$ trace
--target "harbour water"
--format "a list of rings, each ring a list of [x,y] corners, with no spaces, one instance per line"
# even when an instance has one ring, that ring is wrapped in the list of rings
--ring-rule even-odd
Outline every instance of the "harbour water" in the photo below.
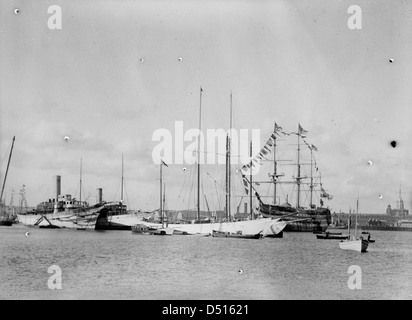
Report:
[[[273,239],[267,238],[259,240],[218,238],[195,236],[151,236],[137,235],[124,231],[110,231],[106,232],[71,230],[41,229],[28,228],[22,225],[15,225],[11,227],[0,227],[0,299],[220,299],[393,299],[412,299],[412,232],[373,231],[371,237],[377,241],[370,244],[367,253],[340,250],[336,240],[317,240],[313,233],[285,233],[283,239]],[[48,279],[53,275],[47,272],[51,265],[60,266],[62,274],[62,289],[48,289]],[[361,267],[361,289],[349,289],[348,284],[349,274],[348,269],[352,264]]]

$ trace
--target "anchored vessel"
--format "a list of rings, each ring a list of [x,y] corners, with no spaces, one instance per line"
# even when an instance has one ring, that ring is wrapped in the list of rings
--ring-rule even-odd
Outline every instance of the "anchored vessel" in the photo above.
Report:
[[[274,130],[266,144],[261,151],[249,164],[245,165],[242,169],[244,184],[253,184],[250,177],[250,182],[247,178],[246,172],[265,161],[273,163],[273,173],[269,173],[270,181],[258,181],[254,183],[256,185],[266,184],[273,185],[273,203],[269,204],[264,202],[259,192],[253,187],[256,196],[259,202],[260,213],[266,217],[275,217],[287,222],[285,231],[316,232],[321,232],[325,231],[331,222],[331,213],[329,208],[324,206],[324,200],[331,200],[333,196],[327,193],[322,185],[320,173],[315,160],[313,154],[317,149],[313,144],[309,145],[305,139],[307,131],[298,124],[298,131],[288,133],[275,123]],[[297,175],[292,177],[292,181],[283,181],[284,173],[279,173],[278,167],[279,163],[291,160],[277,159],[277,144],[279,137],[291,136],[297,135],[297,159],[296,163]],[[278,185],[282,186],[287,185],[296,187],[296,205],[292,206],[288,201],[288,196],[285,203],[281,204],[278,199],[277,190]],[[310,163],[302,163],[301,157],[302,149],[302,141],[310,152]],[[306,207],[302,207],[302,191],[309,191],[309,205]],[[301,170],[303,165],[310,165],[310,177],[303,175]],[[320,206],[315,205],[313,197],[316,192],[320,193]],[[314,165],[318,174],[316,183],[313,169]],[[273,159],[266,159],[267,155],[273,151]],[[310,182],[306,183],[302,180],[310,178]],[[309,186],[309,190],[302,190],[304,186]],[[319,190],[314,189],[319,186]],[[290,164],[286,162],[285,166]]]
[[[251,214],[251,219],[246,220],[234,221],[230,212],[230,138],[229,134],[226,138],[226,217],[225,221],[215,222],[217,221],[202,221],[200,215],[200,172],[201,168],[200,163],[200,136],[198,137],[197,181],[197,203],[196,208],[197,214],[197,218],[194,223],[168,224],[168,226],[177,232],[184,234],[197,234],[212,235],[214,230],[216,234],[240,235],[245,236],[261,234],[262,236],[271,235],[276,235],[282,231],[286,224],[278,219],[272,219],[274,217],[254,219],[252,211]],[[139,227],[135,227],[134,230],[141,230],[141,225],[151,228],[160,228],[163,223],[150,223],[145,221],[139,220],[132,225],[140,225]],[[199,124],[199,132],[201,132],[201,117],[202,95],[203,91],[200,87],[200,101]],[[232,104],[232,94],[231,96],[231,106]]]
[[[94,229],[96,221],[100,213],[100,210],[104,208],[106,203],[102,201],[92,205],[80,199],[78,200],[69,194],[61,195],[61,176],[59,175],[54,176],[55,184],[55,198],[38,205],[37,209],[32,212],[17,215],[20,222],[25,225],[37,227],[83,229]]]
[[[361,236],[361,237],[357,238],[357,220],[358,210],[359,196],[357,200],[357,205],[355,219],[355,233],[351,240],[350,235],[350,219],[349,217],[348,226],[348,233],[349,239],[345,240],[339,242],[339,247],[344,250],[356,251],[361,252],[366,252],[369,244],[369,241]]]

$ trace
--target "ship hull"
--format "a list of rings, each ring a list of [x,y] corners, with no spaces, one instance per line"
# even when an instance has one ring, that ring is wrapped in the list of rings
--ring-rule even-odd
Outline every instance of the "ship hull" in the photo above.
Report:
[[[296,208],[271,205],[260,203],[260,213],[265,217],[270,217],[279,218],[288,223],[283,231],[290,232],[323,232],[327,229],[331,222],[331,215],[330,210],[326,208],[310,209],[306,210],[302,209],[297,210]]]
[[[12,221],[10,220],[0,220],[0,226],[12,226]]]
[[[43,215],[39,214],[27,214],[23,215],[17,214],[18,221],[24,225],[32,227],[48,228],[52,227],[74,229],[80,229],[82,230],[87,229],[91,230],[95,228],[96,222],[99,215],[99,211],[104,207],[102,206],[95,206],[95,207],[84,209],[80,212],[72,211],[71,210],[58,212],[56,213],[51,213]]]
[[[344,250],[354,251],[361,252],[366,252],[368,247],[368,241],[363,239],[358,239],[360,240],[352,240],[340,241],[339,243],[339,247]]]
[[[235,233],[240,231],[244,234],[257,234],[261,232],[263,236],[270,235],[275,235],[283,231],[286,225],[286,223],[270,218],[264,218],[262,219],[237,221],[231,222],[210,222],[206,223],[178,224],[168,224],[168,227],[172,228],[177,232],[192,235],[196,234],[211,235],[214,230],[225,232]],[[122,215],[109,217],[112,222],[132,227],[139,224],[144,225],[150,228],[158,228],[162,225],[159,223],[153,223],[142,220],[142,218],[134,214],[127,215]]]

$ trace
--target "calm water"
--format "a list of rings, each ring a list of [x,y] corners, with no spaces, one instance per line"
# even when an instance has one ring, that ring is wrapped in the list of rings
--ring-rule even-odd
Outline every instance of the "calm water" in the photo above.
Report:
[[[191,236],[148,236],[134,235],[127,231],[96,232],[92,231],[31,229],[18,225],[11,227],[0,227],[0,299],[412,299],[412,232],[397,232],[371,231],[376,243],[370,245],[367,254],[340,250],[336,240],[318,240],[312,233],[286,233],[283,239],[265,239],[259,240],[231,239]],[[348,289],[348,269],[350,265],[359,265],[362,271],[362,290],[352,290]],[[62,271],[62,290],[48,290],[47,282],[51,274],[46,272],[51,265],[58,265]]]

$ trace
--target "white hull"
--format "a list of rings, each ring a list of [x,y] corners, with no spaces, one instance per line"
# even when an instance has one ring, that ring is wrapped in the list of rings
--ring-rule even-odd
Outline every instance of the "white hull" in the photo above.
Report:
[[[368,241],[367,241],[363,239],[358,239],[360,240],[348,240],[340,241],[339,244],[340,248],[344,250],[356,251],[361,252],[366,252],[367,250],[368,245]]]
[[[218,231],[234,233],[240,232],[244,235],[252,235],[260,233],[264,236],[273,234],[275,235],[283,230],[286,225],[286,223],[278,221],[277,219],[266,218],[262,219],[230,222],[226,222],[183,224],[168,224],[168,227],[180,232],[184,232],[188,234],[200,234],[207,235],[212,234],[213,229]],[[115,217],[112,217],[112,222],[114,222],[132,226],[138,224],[142,224],[154,228],[159,228],[161,224],[146,222],[140,219],[136,221],[136,215],[134,220],[126,217],[119,216]]]
[[[47,219],[43,219],[38,225],[37,222],[41,219],[43,215],[38,215],[31,214],[23,215],[18,214],[17,216],[20,223],[29,226],[46,226],[50,225],[49,222],[53,225],[61,228],[78,229],[94,229],[99,212],[98,212],[102,207],[94,208],[86,212],[80,214],[67,211],[49,214],[43,216]]]

